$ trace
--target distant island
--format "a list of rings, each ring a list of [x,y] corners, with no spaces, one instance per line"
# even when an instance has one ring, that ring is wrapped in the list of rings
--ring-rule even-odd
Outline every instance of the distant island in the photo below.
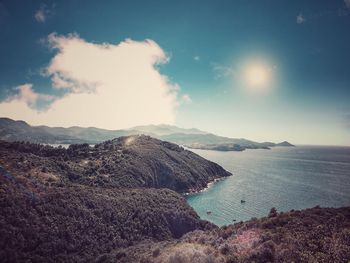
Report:
[[[190,129],[185,129],[170,125],[155,125],[137,126],[129,129],[121,130],[108,130],[91,127],[87,128],[77,127],[64,128],[60,127],[36,126],[32,126],[23,121],[17,121],[7,118],[0,118],[0,140],[11,141],[26,141],[35,143],[56,144],[75,144],[80,143],[97,144],[107,140],[113,139],[117,137],[142,134],[151,136],[158,139],[182,145],[189,148],[196,149],[214,150],[221,151],[242,151],[246,149],[270,149],[271,147],[280,146],[289,147],[293,145],[285,141],[280,143],[266,142],[260,143],[249,140],[224,137],[205,132],[194,128]]]
[[[12,142],[0,141],[0,230],[0,258],[5,262],[121,262],[126,263],[135,262],[215,262],[346,262],[350,257],[350,208],[316,208],[279,214],[274,208],[266,217],[219,228],[211,223],[200,219],[181,194],[202,189],[212,180],[231,175],[221,167],[175,144],[142,135],[132,135],[118,138],[91,146],[87,144],[74,144],[67,148],[24,142]]]
[[[295,146],[290,143],[286,141],[283,141],[283,142],[275,144],[275,146],[291,147],[292,147]]]

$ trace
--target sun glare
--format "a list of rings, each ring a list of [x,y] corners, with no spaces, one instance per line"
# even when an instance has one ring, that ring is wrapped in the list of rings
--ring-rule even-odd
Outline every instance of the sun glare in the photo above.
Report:
[[[249,63],[244,69],[243,76],[245,84],[251,89],[258,90],[263,90],[268,89],[270,85],[272,80],[272,70],[269,66],[262,63]]]

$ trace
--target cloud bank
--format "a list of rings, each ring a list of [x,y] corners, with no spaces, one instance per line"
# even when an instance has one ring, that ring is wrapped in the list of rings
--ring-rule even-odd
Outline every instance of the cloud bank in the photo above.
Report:
[[[57,52],[45,70],[44,75],[51,78],[52,84],[52,89],[62,89],[66,91],[63,97],[53,99],[50,95],[39,94],[33,91],[31,83],[17,87],[18,94],[10,97],[0,103],[0,109],[1,115],[16,119],[20,119],[36,125],[62,126],[66,127],[75,125],[87,127],[92,126],[110,129],[116,129],[129,127],[137,125],[167,123],[171,124],[175,122],[176,109],[181,99],[178,99],[179,87],[175,84],[171,83],[168,78],[160,73],[157,66],[168,62],[168,57],[159,45],[151,40],[140,41],[126,40],[118,44],[102,44],[90,43],[76,35],[60,36],[51,33],[48,38],[49,46]],[[43,100],[48,101],[54,100],[45,110],[39,110],[34,106]],[[190,100],[189,96],[186,100]]]

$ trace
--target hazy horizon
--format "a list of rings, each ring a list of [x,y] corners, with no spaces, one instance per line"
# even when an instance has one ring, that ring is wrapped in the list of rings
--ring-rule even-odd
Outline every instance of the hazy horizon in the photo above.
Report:
[[[270,140],[260,141],[245,137],[237,137],[227,136],[219,134],[216,134],[212,132],[205,130],[199,129],[195,127],[182,127],[175,125],[170,124],[166,124],[162,123],[164,124],[156,124],[142,125],[138,125],[121,129],[115,129],[118,130],[131,130],[140,126],[169,126],[186,129],[196,129],[202,132],[205,132],[209,134],[213,134],[219,136],[238,139],[245,139],[261,143],[266,142],[281,143],[279,142],[287,141],[292,144],[296,146],[319,146],[338,147],[350,147],[350,145],[338,144],[317,144],[299,143],[295,143],[286,139],[280,140],[278,141],[274,140]],[[28,124],[32,126],[45,126],[53,128],[72,128],[76,127],[87,128],[92,128],[103,129],[103,128],[92,126],[85,127],[81,126],[69,126],[65,127],[61,126],[57,126],[37,125],[31,125],[30,123],[26,122]],[[108,129],[104,129],[107,130],[112,131],[114,130]],[[4,117],[0,116],[0,118],[7,118],[5,117]],[[14,120],[17,121],[24,121],[22,120]]]
[[[295,1],[291,2],[269,1],[269,5],[261,1],[169,1],[108,1],[103,5],[96,6],[94,1],[0,1],[0,116],[23,120],[32,125],[96,127],[106,129],[125,129],[139,125],[160,124],[170,124],[185,128],[195,128],[225,137],[242,138],[260,142],[268,141],[277,142],[286,140],[294,144],[350,146],[350,36],[347,32],[350,24],[350,4],[349,0],[325,1]]]

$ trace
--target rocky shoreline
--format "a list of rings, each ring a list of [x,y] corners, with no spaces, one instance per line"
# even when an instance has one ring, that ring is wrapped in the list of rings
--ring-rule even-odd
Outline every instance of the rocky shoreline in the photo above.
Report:
[[[200,189],[191,189],[187,192],[182,194],[185,196],[193,195],[203,192],[207,190],[214,185],[214,184],[227,178],[228,177],[220,177],[209,181],[205,187]],[[232,175],[231,173],[230,177]]]

